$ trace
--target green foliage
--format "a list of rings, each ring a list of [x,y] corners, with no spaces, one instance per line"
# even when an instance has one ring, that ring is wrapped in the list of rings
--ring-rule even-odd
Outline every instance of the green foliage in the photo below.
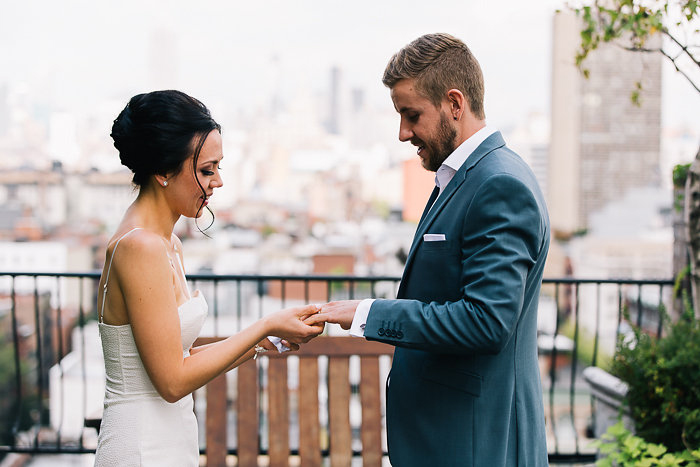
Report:
[[[682,60],[688,60],[690,66],[700,67],[696,48],[692,46],[692,35],[697,39],[698,30],[691,25],[698,19],[698,0],[583,0],[583,5],[570,7],[582,20],[580,48],[576,53],[575,62],[587,79],[591,72],[583,66],[588,55],[603,43],[616,43],[627,49],[640,52],[654,52],[663,54],[699,93],[700,87],[692,73],[685,72]],[[669,39],[674,49],[670,49],[665,45],[660,48],[651,49],[647,45],[649,38],[660,33]],[[682,19],[672,22],[675,26],[691,30],[690,37],[672,34],[664,23],[677,15]],[[637,82],[631,93],[631,100],[637,105],[641,104],[640,98],[642,89],[641,82]]]
[[[623,38],[629,39],[632,49],[645,50],[645,46],[650,36],[664,31],[663,18],[666,10],[651,8],[639,1],[627,0],[604,1],[600,2],[597,0],[591,4],[575,10],[581,17],[583,21],[583,26],[580,33],[581,39],[580,48],[577,52],[575,58],[576,64],[582,71],[585,77],[589,77],[589,70],[583,67],[584,61],[593,50],[597,49],[600,44],[619,40]],[[642,104],[640,99],[642,88],[641,82],[636,82],[634,90],[631,91],[631,100],[636,105]]]
[[[663,444],[673,451],[684,449],[700,449],[700,322],[687,305],[686,311],[678,321],[670,325],[665,335],[660,340],[635,328],[633,339],[620,338],[616,354],[610,371],[629,386],[627,400],[635,426],[636,433],[649,443]],[[662,309],[662,318],[668,319]]]
[[[277,232],[277,229],[270,225],[266,224],[261,227],[260,232],[263,237],[266,238],[273,234]]]
[[[687,299],[687,291],[683,289],[691,269],[690,264],[689,264],[682,268],[676,276],[674,283],[672,296],[675,298],[680,296],[684,297],[683,303],[686,307],[690,306]]]
[[[687,163],[688,164],[678,164],[674,166],[673,171],[672,180],[673,178],[673,186],[679,188],[685,187],[686,181],[691,164]]]
[[[688,164],[678,164],[674,166],[672,176],[675,195],[674,200],[674,209],[680,213],[684,211],[685,197],[685,186],[691,164],[687,163]]]
[[[669,452],[668,448],[661,444],[652,443],[632,434],[624,426],[620,420],[618,423],[610,427],[600,440],[593,441],[592,445],[598,448],[602,456],[595,464],[599,467],[626,466],[631,465],[644,467],[657,466],[677,466],[700,467],[700,449],[692,450],[687,449],[676,452]]]
[[[381,218],[385,220],[388,219],[391,213],[391,208],[388,202],[380,200],[372,200],[372,208],[375,213]]]
[[[6,336],[0,334],[0,394],[3,394],[0,398],[0,444],[12,444],[14,436],[14,429],[20,431],[28,429],[32,425],[31,408],[37,406],[38,398],[36,394],[23,393],[23,404],[18,405],[14,396],[16,392],[15,373],[15,355],[12,343]],[[20,371],[24,378],[28,370],[25,364],[20,362]]]
[[[669,9],[666,2],[662,8],[648,2],[628,0],[601,1],[595,0],[593,4],[573,9],[581,15],[584,25],[581,31],[581,48],[576,56],[576,63],[580,66],[591,51],[596,49],[602,42],[611,42],[625,36],[629,37],[633,47],[642,51],[649,36],[666,30],[662,20]],[[691,14],[690,19],[694,15],[695,9],[690,9]]]
[[[16,417],[16,408],[13,403],[13,397],[6,397],[15,391],[14,382],[14,354],[12,346],[0,335],[0,390],[5,396],[0,399],[0,443],[9,444],[12,442],[12,423]]]

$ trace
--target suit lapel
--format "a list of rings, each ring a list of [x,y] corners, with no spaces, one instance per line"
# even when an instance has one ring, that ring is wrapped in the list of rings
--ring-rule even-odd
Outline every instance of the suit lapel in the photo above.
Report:
[[[428,213],[431,209],[431,207],[437,198],[439,194],[439,187],[435,186],[431,194],[422,214],[420,220],[418,224],[420,226]]]
[[[415,253],[422,240],[423,236],[428,230],[440,212],[444,209],[448,202],[465,180],[464,175],[457,179],[457,177],[465,166],[463,166],[455,175],[443,192],[432,205],[432,195],[431,200],[426,207],[426,211],[418,225],[411,247],[408,254],[403,276],[406,277],[407,272],[412,264]]]
[[[417,228],[406,262],[402,279],[397,296],[401,298],[406,278],[411,268],[416,251],[422,240],[423,236],[428,230],[439,214],[448,204],[450,200],[466,180],[469,170],[475,166],[482,158],[492,151],[505,145],[505,143],[500,132],[496,132],[481,143],[467,159],[456,173],[441,195],[437,197],[438,189],[436,186],[427,204]]]

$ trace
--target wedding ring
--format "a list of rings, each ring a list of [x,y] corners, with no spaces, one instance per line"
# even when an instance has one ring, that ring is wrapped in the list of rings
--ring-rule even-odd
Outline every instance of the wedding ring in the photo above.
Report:
[[[254,350],[255,350],[255,354],[253,358],[255,360],[257,359],[259,355],[268,351],[269,350],[265,348],[257,344],[256,343]]]

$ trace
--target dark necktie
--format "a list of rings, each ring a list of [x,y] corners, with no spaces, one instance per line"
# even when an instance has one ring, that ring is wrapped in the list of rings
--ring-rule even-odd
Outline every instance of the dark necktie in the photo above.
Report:
[[[421,217],[418,225],[420,225],[430,210],[430,209],[439,195],[440,191],[438,186],[435,186],[434,190],[432,192]]]

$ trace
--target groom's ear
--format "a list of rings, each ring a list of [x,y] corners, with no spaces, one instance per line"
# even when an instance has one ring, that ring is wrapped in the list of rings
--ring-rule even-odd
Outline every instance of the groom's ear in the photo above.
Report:
[[[454,88],[447,91],[446,100],[447,100],[449,115],[452,116],[453,120],[457,121],[463,116],[465,112],[470,112],[470,110],[466,99],[464,95],[460,90]]]

